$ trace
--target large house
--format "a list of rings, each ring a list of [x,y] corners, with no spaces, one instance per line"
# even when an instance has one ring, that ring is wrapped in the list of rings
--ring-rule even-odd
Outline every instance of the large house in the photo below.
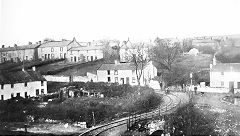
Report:
[[[138,85],[137,77],[136,72],[136,66],[132,63],[120,63],[117,61],[116,60],[114,64],[103,64],[98,68],[97,73],[97,81],[99,82],[103,82],[116,83],[123,84]],[[144,66],[140,80],[140,85],[148,85],[151,79],[153,79],[156,75],[157,77],[157,69],[152,63],[152,61],[151,61]],[[137,72],[140,72],[140,68],[138,68]]]
[[[29,45],[19,46],[18,47],[15,43],[14,47],[5,47],[3,44],[1,49],[0,47],[0,63],[7,62],[5,61],[17,62],[25,60],[37,60],[38,58],[38,52],[37,50],[40,45],[38,44],[40,43],[36,44],[29,43]]]
[[[33,67],[33,70],[25,70],[23,69],[22,71],[8,72],[0,71],[0,87],[1,85],[0,92],[1,100],[5,100],[9,99],[13,97],[20,97],[20,96],[24,98],[33,97],[35,97],[42,94],[46,94],[47,92],[47,82],[35,69],[35,67]]]
[[[54,41],[46,42],[40,45],[38,50],[39,58],[43,59],[41,60],[56,59],[67,58],[67,53],[69,49],[73,46],[80,46],[77,42],[75,38],[71,41],[70,40]]]
[[[102,51],[103,45],[98,45],[89,43],[89,45],[87,46],[77,46],[72,48],[68,50],[68,58],[67,56],[68,61],[72,62],[87,61],[85,62],[89,61],[92,61],[103,58],[103,49]]]

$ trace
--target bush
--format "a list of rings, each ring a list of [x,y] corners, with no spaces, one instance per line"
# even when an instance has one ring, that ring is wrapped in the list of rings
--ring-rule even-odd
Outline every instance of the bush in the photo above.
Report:
[[[207,116],[200,113],[197,110],[192,103],[178,109],[177,111],[169,115],[168,116],[166,119],[166,124],[168,124],[167,128],[173,128],[174,126],[175,130],[174,135],[178,135],[182,134],[187,135],[218,135],[217,132],[214,131],[214,122],[215,118],[212,116]],[[173,129],[169,130],[170,131]]]

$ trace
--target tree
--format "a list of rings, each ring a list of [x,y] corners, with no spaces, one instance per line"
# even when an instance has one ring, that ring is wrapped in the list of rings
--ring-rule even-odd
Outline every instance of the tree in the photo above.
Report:
[[[194,46],[192,44],[192,40],[190,39],[185,39],[183,40],[182,49],[183,54],[185,52],[189,52]]]
[[[131,50],[130,51],[131,59],[134,65],[136,75],[138,84],[140,87],[140,80],[143,73],[144,66],[150,61],[150,60],[147,54],[149,53],[145,51],[147,50],[145,49],[144,48],[144,43],[138,43],[140,44],[135,44],[133,45]]]
[[[120,53],[120,47],[121,49],[120,44],[121,43],[117,40],[102,40],[100,41],[104,46],[104,48],[102,49],[104,56],[105,60],[107,60],[111,62],[113,62],[115,60],[119,60],[120,58],[119,51]],[[114,45],[111,45],[111,43],[114,43]]]
[[[170,40],[161,39],[157,37],[155,40],[155,42],[156,46],[152,48],[152,54],[151,58],[156,62],[160,64],[162,68],[167,69],[169,71],[173,70],[172,69],[172,66],[175,60],[179,57],[180,53],[180,43],[178,42],[170,43]]]

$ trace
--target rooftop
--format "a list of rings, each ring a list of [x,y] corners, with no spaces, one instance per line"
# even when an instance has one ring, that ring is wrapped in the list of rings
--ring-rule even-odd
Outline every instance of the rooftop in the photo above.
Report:
[[[26,71],[22,71],[6,72],[0,71],[0,84],[8,84],[21,83],[37,81],[44,81],[46,80],[40,73],[36,71],[31,71],[33,70],[29,71],[25,70]]]
[[[100,70],[135,70],[134,64],[132,63],[119,63],[117,64],[103,64],[97,69]]]
[[[240,63],[220,63],[215,65],[214,65],[211,70],[211,71],[218,72],[240,72]]]
[[[16,46],[12,47],[0,48],[0,52],[10,51],[19,50],[32,49],[36,48],[40,45],[36,44],[32,44],[30,45]]]

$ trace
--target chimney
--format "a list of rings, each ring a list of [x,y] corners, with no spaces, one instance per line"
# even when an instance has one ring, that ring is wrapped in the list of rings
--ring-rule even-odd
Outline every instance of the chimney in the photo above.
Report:
[[[17,44],[14,44],[14,47],[17,47]]]
[[[37,42],[40,44],[38,45],[41,45],[41,41]]]
[[[115,62],[114,60],[115,64],[119,64],[119,60],[115,60]]]
[[[36,67],[34,65],[32,68],[33,71],[36,71]]]
[[[2,45],[2,47],[3,49],[5,45]]]
[[[32,42],[29,42],[29,45],[32,45]]]

